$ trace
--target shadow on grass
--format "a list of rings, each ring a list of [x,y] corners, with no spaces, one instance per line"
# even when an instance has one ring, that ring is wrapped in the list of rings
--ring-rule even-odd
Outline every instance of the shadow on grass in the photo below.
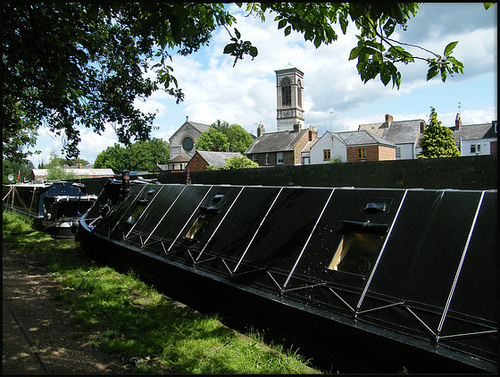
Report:
[[[224,326],[216,316],[207,316],[177,306],[150,286],[140,280],[131,272],[121,274],[109,267],[102,266],[90,260],[81,253],[78,243],[72,240],[56,240],[41,232],[22,234],[18,223],[4,221],[4,240],[16,251],[36,255],[37,263],[52,274],[60,286],[59,297],[68,307],[82,330],[94,333],[92,343],[113,351],[128,359],[141,360],[136,371],[146,373],[199,373],[203,374],[224,373],[314,373],[304,360],[295,354],[290,355],[274,352]]]

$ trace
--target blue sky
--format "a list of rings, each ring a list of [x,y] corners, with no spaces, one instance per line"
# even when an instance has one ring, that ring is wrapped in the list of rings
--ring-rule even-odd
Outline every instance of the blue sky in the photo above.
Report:
[[[317,126],[320,136],[327,130],[339,131],[354,130],[362,123],[382,122],[386,113],[392,114],[395,120],[428,119],[431,106],[435,108],[444,126],[452,126],[459,107],[463,124],[487,123],[497,119],[497,21],[498,3],[486,11],[481,3],[427,3],[422,5],[416,17],[409,21],[407,31],[397,30],[395,38],[408,43],[417,44],[441,54],[448,42],[459,41],[453,55],[465,64],[464,74],[451,77],[443,84],[439,78],[426,82],[427,65],[423,62],[400,67],[403,76],[400,90],[393,88],[391,83],[385,88],[379,79],[363,84],[356,71],[356,61],[348,61],[349,52],[356,45],[355,30],[351,26],[345,36],[339,31],[339,39],[331,44],[317,49],[301,35],[293,33],[286,37],[273,21],[274,16],[268,16],[264,23],[254,17],[244,17],[244,13],[233,4],[227,4],[237,18],[236,28],[241,32],[243,39],[252,41],[259,49],[259,54],[253,61],[247,58],[233,66],[233,59],[222,52],[230,37],[224,29],[216,30],[210,45],[187,57],[174,55],[172,64],[173,72],[185,94],[185,100],[180,104],[160,90],[143,102],[137,102],[136,106],[144,111],[157,113],[154,125],[158,128],[151,135],[167,140],[184,123],[187,115],[191,121],[210,124],[219,119],[241,125],[249,132],[256,134],[257,125],[262,122],[267,132],[276,131],[276,93],[275,70],[290,63],[304,72],[304,98],[305,124]],[[99,136],[86,129],[81,129],[80,157],[92,163],[100,152],[117,142],[113,129],[109,127],[103,135]],[[48,162],[51,153],[60,154],[62,140],[41,127],[36,149],[43,151],[31,159],[36,166],[42,161]]]

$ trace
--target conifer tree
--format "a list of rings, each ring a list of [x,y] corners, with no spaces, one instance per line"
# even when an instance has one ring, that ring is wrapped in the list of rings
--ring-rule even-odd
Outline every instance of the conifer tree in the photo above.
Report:
[[[452,131],[448,128],[441,125],[442,122],[437,119],[438,114],[433,106],[431,110],[429,126],[425,130],[420,142],[422,149],[422,153],[417,157],[422,158],[456,157],[461,156],[460,152],[456,145],[455,139]]]

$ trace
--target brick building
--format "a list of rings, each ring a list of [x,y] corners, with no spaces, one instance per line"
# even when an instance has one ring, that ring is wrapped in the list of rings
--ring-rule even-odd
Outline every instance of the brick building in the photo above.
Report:
[[[286,131],[265,133],[262,126],[259,130],[258,136],[250,146],[244,153],[246,157],[259,164],[259,166],[290,166],[302,164],[302,152],[308,143],[317,138],[317,131],[313,126],[309,129],[302,130],[301,126],[298,122],[294,127],[294,131]]]
[[[226,152],[204,151],[197,151],[186,166],[185,169],[190,172],[197,171],[205,171],[208,166],[224,166],[228,162],[224,161],[229,158],[242,156],[239,152]]]
[[[310,152],[312,164],[317,164],[328,163],[334,160],[338,159],[342,162],[354,162],[392,160],[396,160],[396,145],[389,142],[367,131],[355,131],[335,132],[327,131],[311,148]]]

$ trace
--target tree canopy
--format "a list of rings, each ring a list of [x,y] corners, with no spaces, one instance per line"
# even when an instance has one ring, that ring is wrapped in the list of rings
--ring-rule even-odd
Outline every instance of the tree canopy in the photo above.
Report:
[[[115,129],[119,142],[127,146],[133,141],[147,141],[153,128],[154,114],[141,112],[134,105],[134,101],[147,99],[156,90],[164,90],[178,101],[183,101],[184,95],[173,73],[172,54],[188,55],[209,43],[215,30],[223,26],[228,31],[228,43],[223,51],[237,61],[247,55],[254,58],[258,55],[257,47],[246,41],[235,27],[235,18],[222,3],[193,3],[156,1],[94,2],[40,2],[6,1],[1,4],[3,16],[2,38],[3,44],[1,72],[3,80],[2,95],[4,117],[2,125],[4,147],[2,156],[19,159],[29,156],[24,147],[36,145],[37,129],[42,125],[65,138],[63,149],[67,157],[78,157],[79,127],[88,127],[99,135],[109,124]],[[286,37],[293,29],[317,47],[334,42],[339,37],[332,26],[339,24],[344,35],[350,24],[358,30],[358,43],[351,51],[349,59],[357,59],[357,70],[364,83],[379,76],[384,86],[391,82],[399,88],[402,79],[397,64],[408,64],[423,59],[428,65],[427,80],[440,75],[444,82],[448,75],[463,72],[463,64],[452,55],[457,41],[450,42],[441,54],[391,39],[396,27],[405,28],[408,20],[416,15],[419,6],[415,3],[374,2],[345,3],[236,3],[250,15],[262,18],[272,16]],[[419,51],[423,55],[410,53],[410,48]]]
[[[240,169],[257,168],[259,167],[258,163],[254,162],[245,156],[241,155],[242,156],[238,156],[225,159],[227,165],[219,166],[211,165],[207,166],[207,171],[227,170],[236,169]]]
[[[167,164],[170,155],[167,142],[154,138],[149,141],[143,141],[137,142],[126,147],[123,147],[116,143],[99,154],[96,158],[94,165],[95,168],[110,168],[116,173],[126,170],[133,171],[151,171],[155,168],[156,164]]]
[[[198,150],[215,151],[219,151],[238,152],[242,153],[252,144],[253,140],[252,136],[241,126],[237,124],[229,125],[229,122],[218,120],[212,124],[208,131],[203,132],[197,139],[196,146]]]
[[[452,131],[448,128],[441,125],[442,122],[437,119],[438,115],[434,107],[431,107],[430,121],[428,126],[425,130],[420,142],[422,149],[422,153],[417,157],[422,158],[456,157],[461,156],[460,152],[456,145],[455,139]]]
[[[213,127],[210,127],[207,131],[203,132],[198,138],[196,142],[196,150],[227,152],[225,151],[229,151],[229,144],[228,137],[223,133],[219,131]]]

